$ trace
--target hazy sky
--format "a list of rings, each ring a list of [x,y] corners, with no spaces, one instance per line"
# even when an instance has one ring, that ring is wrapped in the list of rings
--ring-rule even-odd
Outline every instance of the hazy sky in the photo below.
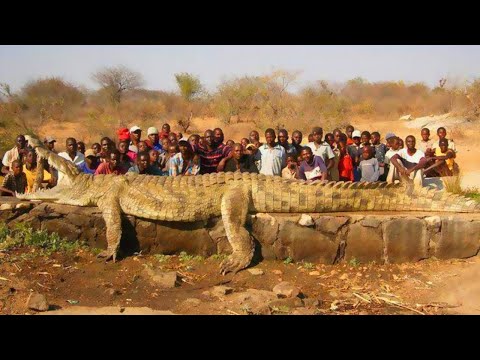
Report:
[[[480,76],[480,46],[431,46],[367,45],[312,46],[288,45],[283,46],[259,45],[246,46],[233,45],[157,46],[91,46],[61,45],[49,46],[34,45],[30,46],[0,46],[0,81],[10,84],[14,90],[18,90],[28,81],[39,77],[59,76],[77,85],[82,85],[92,88],[97,88],[90,78],[91,73],[105,66],[123,64],[141,73],[146,81],[146,88],[153,89],[172,90],[176,89],[173,73],[188,72],[197,74],[210,91],[224,78],[247,75],[261,75],[276,69],[302,70],[297,86],[323,79],[334,81],[343,81],[359,76],[371,81],[402,80],[409,82],[424,82],[429,86],[435,85],[440,78],[445,76],[461,81]]]

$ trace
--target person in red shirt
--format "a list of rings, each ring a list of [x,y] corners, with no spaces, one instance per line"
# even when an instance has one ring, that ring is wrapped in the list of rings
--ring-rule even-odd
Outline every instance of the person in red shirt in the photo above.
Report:
[[[176,137],[176,134],[171,132],[170,125],[168,124],[164,124],[162,127],[162,131],[160,132],[159,137],[161,139],[167,138],[168,139],[170,134],[174,134]]]
[[[120,175],[124,174],[129,170],[124,167],[120,165],[120,153],[118,150],[114,150],[114,151],[110,153],[107,159],[107,162],[101,163],[98,167],[95,173],[95,175],[99,175],[101,174],[105,175],[109,174]]]
[[[338,147],[340,151],[340,157],[338,166],[339,174],[339,181],[354,181],[353,162],[351,156],[348,154],[346,142],[343,139],[338,142]]]
[[[346,145],[350,145],[354,144],[354,142],[352,136],[354,129],[355,128],[351,125],[349,125],[346,127],[347,141]]]

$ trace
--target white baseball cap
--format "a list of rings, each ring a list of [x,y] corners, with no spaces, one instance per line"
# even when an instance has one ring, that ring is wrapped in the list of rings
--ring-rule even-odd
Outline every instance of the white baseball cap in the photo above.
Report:
[[[361,137],[361,132],[359,130],[355,130],[354,132],[353,130],[352,137],[352,138],[357,137]]]
[[[139,127],[135,125],[136,126],[131,127],[129,131],[131,132],[129,133],[132,133],[139,130],[141,131],[142,129]]]
[[[147,135],[157,134],[158,136],[159,132],[158,129],[155,127],[149,127],[147,131]]]

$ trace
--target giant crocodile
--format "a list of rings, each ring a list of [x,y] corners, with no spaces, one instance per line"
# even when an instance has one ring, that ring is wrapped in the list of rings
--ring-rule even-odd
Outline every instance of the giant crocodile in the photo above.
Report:
[[[44,148],[37,140],[31,142],[35,149],[39,159],[47,159],[49,164],[64,175],[62,181],[54,188],[27,194],[16,194],[20,199],[53,201],[57,203],[79,206],[99,206],[106,224],[107,249],[98,256],[115,261],[120,246],[122,213],[142,218],[155,220],[189,222],[203,220],[218,216],[222,217],[227,237],[234,251],[221,265],[222,274],[238,271],[248,266],[253,258],[254,244],[245,226],[248,213],[268,212],[273,213],[310,213],[360,211],[425,211],[480,212],[480,204],[462,196],[429,188],[415,188],[408,182],[389,184],[382,182],[338,182],[290,180],[275,176],[268,176],[246,173],[217,173],[198,176],[181,176],[175,177],[142,175],[131,173],[124,175],[90,175],[82,173],[70,162]]]

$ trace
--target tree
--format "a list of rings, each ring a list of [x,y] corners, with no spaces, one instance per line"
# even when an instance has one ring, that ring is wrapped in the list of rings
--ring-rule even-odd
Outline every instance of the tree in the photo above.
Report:
[[[9,84],[5,83],[0,83],[0,96],[2,96],[6,98],[11,98],[14,96],[12,92]]]
[[[114,67],[107,67],[93,74],[92,79],[101,86],[103,90],[107,92],[111,100],[114,104],[118,105],[124,92],[138,88],[144,84],[144,80],[141,74],[121,65]]]
[[[184,99],[189,102],[193,100],[196,96],[200,95],[203,91],[203,87],[198,77],[188,73],[179,73],[174,75],[181,94]]]

